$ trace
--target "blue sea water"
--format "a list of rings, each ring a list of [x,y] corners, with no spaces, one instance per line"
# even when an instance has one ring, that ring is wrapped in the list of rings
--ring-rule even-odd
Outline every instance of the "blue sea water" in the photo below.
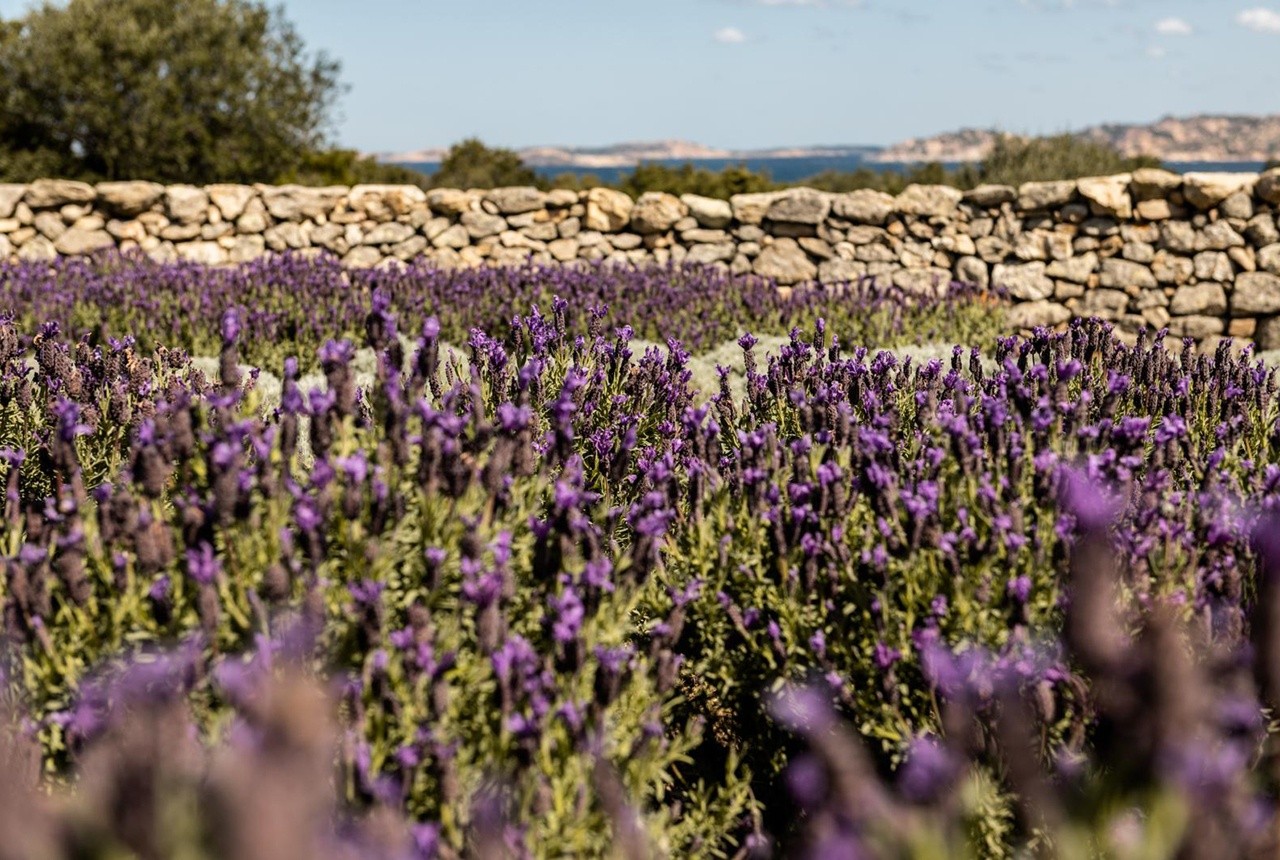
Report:
[[[868,162],[858,155],[790,158],[663,160],[657,162],[676,168],[690,162],[696,167],[716,171],[731,165],[743,164],[752,171],[768,173],[775,181],[789,183],[829,170],[848,172],[864,167],[887,171],[904,171],[913,165],[905,163],[880,164]],[[1263,166],[1263,162],[1168,162],[1166,168],[1180,173],[1196,171],[1215,172],[1258,172]],[[571,166],[534,167],[536,173],[551,180],[562,174],[594,175],[604,182],[615,182],[624,175],[631,172],[631,168],[587,168]],[[433,162],[410,162],[402,165],[429,174],[437,170],[440,164]],[[960,166],[959,162],[944,163],[949,169]]]

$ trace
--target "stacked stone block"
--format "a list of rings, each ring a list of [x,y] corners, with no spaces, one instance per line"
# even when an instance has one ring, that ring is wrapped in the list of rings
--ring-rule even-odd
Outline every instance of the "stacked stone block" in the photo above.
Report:
[[[937,291],[954,279],[1005,289],[1014,301],[1010,319],[1016,328],[1063,325],[1073,317],[1098,316],[1114,321],[1121,336],[1132,337],[1140,327],[1168,328],[1174,337],[1192,337],[1210,349],[1227,336],[1268,349],[1280,348],[1280,169],[1258,174],[1189,173],[1146,169],[1115,176],[980,187],[964,192],[944,186],[911,186],[896,197],[869,189],[835,195],[806,188],[734,196],[729,200],[648,192],[636,200],[611,189],[541,191],[530,187],[466,190],[367,185],[318,188],[258,185],[164,186],[148,182],[83,183],[58,179],[0,186],[0,260],[89,255],[104,250],[141,251],[160,261],[185,260],[212,265],[243,262],[271,253],[334,254],[351,267],[378,266],[425,257],[442,266],[594,262],[632,264],[696,262],[774,278],[783,286],[871,278],[917,292]]]

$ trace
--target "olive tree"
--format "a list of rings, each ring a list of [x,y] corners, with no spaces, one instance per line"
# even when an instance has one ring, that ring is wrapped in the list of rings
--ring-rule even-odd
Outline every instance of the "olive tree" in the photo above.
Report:
[[[339,63],[322,53],[311,55],[282,11],[248,0],[71,0],[63,5],[46,3],[17,19],[0,22],[0,179],[28,180],[38,175],[102,179],[149,179],[164,182],[269,181],[298,168],[307,153],[324,144],[331,106],[339,92]]]

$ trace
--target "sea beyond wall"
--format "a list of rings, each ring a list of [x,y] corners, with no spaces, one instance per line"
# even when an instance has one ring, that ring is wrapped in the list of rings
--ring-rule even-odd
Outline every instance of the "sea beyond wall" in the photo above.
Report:
[[[804,188],[716,199],[649,192],[636,200],[611,189],[541,191],[526,187],[470,191],[399,186],[312,187],[255,185],[167,186],[146,182],[81,183],[62,179],[0,185],[0,261],[87,255],[110,249],[144,252],[157,260],[188,260],[213,265],[243,262],[271,253],[331,253],[353,268],[425,257],[442,266],[599,261],[624,264],[704,263],[769,277],[787,286],[811,282],[835,283],[869,277],[913,291],[934,291],[954,279],[1004,289],[1015,303],[1008,314],[1013,328],[1062,325],[1074,317],[1103,317],[1129,337],[1144,325],[1214,347],[1224,335],[1268,349],[1280,349],[1280,168],[1260,174],[1174,173],[1146,168],[1130,174],[1009,186],[986,185],[964,192],[946,186],[911,186],[896,197],[869,189],[835,195]]]

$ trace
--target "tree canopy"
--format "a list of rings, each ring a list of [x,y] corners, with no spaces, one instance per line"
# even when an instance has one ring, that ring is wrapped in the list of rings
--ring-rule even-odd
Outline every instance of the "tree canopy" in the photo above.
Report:
[[[487,146],[476,138],[470,138],[452,145],[436,172],[431,175],[430,182],[437,187],[470,188],[486,188],[535,185],[540,183],[536,173],[524,164],[518,153],[508,149]]]
[[[305,155],[324,145],[331,107],[339,91],[339,63],[321,52],[312,56],[281,11],[250,0],[72,0],[62,7],[46,3],[18,18],[0,23],[0,177],[12,180],[57,176],[97,179],[148,179],[164,182],[268,181],[304,167]]]

